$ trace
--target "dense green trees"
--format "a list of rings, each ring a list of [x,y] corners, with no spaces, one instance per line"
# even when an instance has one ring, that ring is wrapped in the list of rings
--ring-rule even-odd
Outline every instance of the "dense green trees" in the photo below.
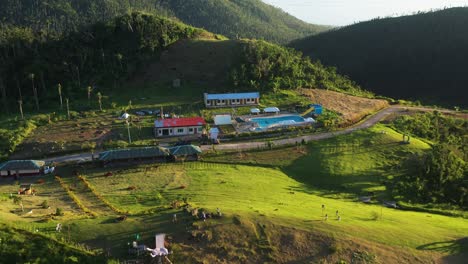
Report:
[[[140,67],[150,60],[154,60],[163,49],[179,39],[190,38],[204,31],[190,27],[165,18],[137,12],[133,12],[116,18],[112,21],[107,23],[98,23],[63,36],[50,35],[24,28],[9,26],[0,27],[0,57],[3,62],[0,67],[1,74],[10,106],[18,99],[23,98],[23,102],[29,110],[32,103],[38,110],[40,99],[57,103],[56,97],[61,94],[69,98],[82,98],[86,92],[82,92],[89,85],[114,83],[115,86],[133,73]],[[47,89],[56,85],[62,82],[64,89],[59,90],[58,94],[56,89]]]
[[[401,195],[415,202],[424,203],[447,203],[459,205],[463,208],[467,208],[468,204],[468,167],[465,161],[456,156],[446,144],[436,144],[428,153],[415,157],[408,161],[409,172],[404,176],[400,177],[394,184],[391,189],[395,195]]]
[[[409,134],[430,140],[435,143],[431,150],[427,153],[416,155],[407,161],[405,165],[408,169],[406,176],[395,178],[395,181],[389,186],[393,193],[397,196],[401,195],[407,199],[417,202],[425,203],[429,202],[436,203],[447,203],[456,204],[463,207],[468,207],[468,167],[466,163],[467,159],[468,141],[466,133],[468,130],[468,121],[451,117],[445,116],[436,111],[432,113],[417,114],[412,116],[400,116],[393,121],[393,126],[398,130]]]
[[[303,57],[301,53],[289,48],[276,45],[263,41],[246,41],[242,43],[242,51],[237,66],[232,69],[230,75],[230,79],[234,86],[252,89],[269,91],[281,88],[285,89],[306,88],[319,88],[345,92],[350,94],[366,96],[372,96],[372,94],[362,90],[354,83],[346,77],[341,75],[337,74],[336,69],[325,67],[318,62],[312,62],[308,57]]]
[[[349,26],[334,30],[295,42],[291,45],[313,58],[321,60],[324,64],[337,66],[340,72],[348,75],[365,89],[384,95],[396,98],[407,98],[432,103],[467,106],[468,102],[464,96],[468,79],[468,34],[466,25],[468,25],[468,7],[447,9],[440,11],[394,18],[378,19]]]
[[[308,24],[290,15],[279,9],[264,3],[260,0],[161,0],[160,5],[163,9],[168,10],[176,17],[185,23],[206,29],[211,32],[225,35],[233,39],[237,37],[253,39],[263,39],[272,42],[279,43],[283,43],[329,29],[329,27]]]
[[[206,29],[212,32],[225,35],[233,38],[237,37],[266,39],[270,41],[284,43],[328,29],[329,27],[308,24],[278,9],[266,4],[259,0],[134,0],[76,0],[72,1],[64,0],[1,0],[0,5],[0,16],[5,24],[26,27],[34,30],[49,33],[56,33],[77,31],[81,27],[97,22],[105,22],[131,11],[141,11],[178,18],[185,23]]]

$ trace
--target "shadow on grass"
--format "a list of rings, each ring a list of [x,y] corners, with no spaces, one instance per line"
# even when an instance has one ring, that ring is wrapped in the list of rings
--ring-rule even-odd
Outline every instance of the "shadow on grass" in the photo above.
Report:
[[[458,253],[468,254],[468,236],[457,240],[435,242],[418,246],[417,249],[420,250],[426,250],[435,251],[452,254],[460,254]]]

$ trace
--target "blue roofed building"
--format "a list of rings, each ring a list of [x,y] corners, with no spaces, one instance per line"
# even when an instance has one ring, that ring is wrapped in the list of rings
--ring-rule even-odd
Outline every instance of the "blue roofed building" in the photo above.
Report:
[[[216,94],[212,94],[204,93],[204,102],[206,107],[209,108],[233,107],[248,106],[257,105],[259,104],[260,96],[259,92],[250,92],[246,93],[236,93]]]

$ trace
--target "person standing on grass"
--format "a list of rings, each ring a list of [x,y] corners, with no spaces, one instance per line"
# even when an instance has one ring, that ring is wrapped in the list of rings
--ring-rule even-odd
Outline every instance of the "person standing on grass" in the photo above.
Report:
[[[204,210],[202,213],[202,218],[205,223],[206,220],[206,214]]]
[[[171,222],[176,223],[177,223],[177,214],[174,214],[173,217],[173,221]]]
[[[219,208],[217,208],[217,211],[218,217],[221,217],[222,215]]]
[[[340,216],[339,215],[339,211],[337,209],[336,211],[336,217]]]
[[[325,206],[323,203],[321,207],[322,211],[322,218],[324,213],[325,207]]]
[[[341,221],[341,216],[338,216],[337,220],[340,221]]]
[[[325,216],[324,220],[327,221],[328,219],[328,214],[325,214]]]
[[[56,232],[61,232],[61,225],[62,227],[61,223],[58,223],[56,226]]]

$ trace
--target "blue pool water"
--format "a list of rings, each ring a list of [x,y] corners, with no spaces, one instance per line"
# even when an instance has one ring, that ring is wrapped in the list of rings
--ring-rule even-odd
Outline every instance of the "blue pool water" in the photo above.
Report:
[[[290,125],[296,123],[301,123],[306,122],[304,118],[298,115],[289,115],[285,116],[273,117],[251,118],[250,121],[257,123],[259,128],[261,129],[265,129],[276,125]]]

